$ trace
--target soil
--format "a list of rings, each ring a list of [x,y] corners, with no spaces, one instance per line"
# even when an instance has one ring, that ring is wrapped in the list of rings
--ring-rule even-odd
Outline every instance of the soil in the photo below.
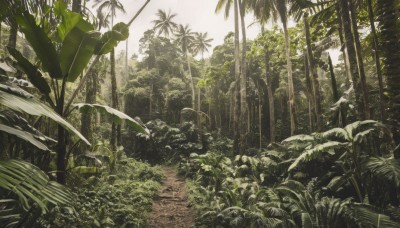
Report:
[[[152,212],[150,215],[148,222],[148,227],[153,228],[186,228],[191,227],[194,223],[194,212],[190,205],[188,201],[187,192],[185,182],[185,180],[177,175],[177,170],[173,167],[163,167],[164,174],[166,178],[163,183],[159,196],[154,199],[152,207]]]

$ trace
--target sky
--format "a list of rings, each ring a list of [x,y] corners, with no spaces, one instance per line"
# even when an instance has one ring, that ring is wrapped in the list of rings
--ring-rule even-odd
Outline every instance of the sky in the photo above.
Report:
[[[134,53],[139,54],[139,40],[145,31],[153,27],[152,21],[156,19],[156,14],[159,8],[167,12],[176,13],[175,22],[179,24],[189,25],[193,32],[208,32],[208,37],[213,38],[212,47],[207,55],[205,52],[205,57],[211,54],[214,47],[223,43],[224,38],[229,32],[234,30],[233,15],[227,19],[225,19],[223,11],[215,15],[215,8],[218,0],[151,0],[150,2],[136,20],[132,24],[130,28],[130,35],[128,44],[129,57]],[[114,23],[123,22],[127,23],[136,13],[145,2],[147,0],[120,0],[126,10],[126,14],[118,13]],[[248,39],[254,39],[258,34],[260,30],[259,26],[253,25],[247,29],[247,35]],[[117,48],[117,53],[121,50],[125,50],[126,43],[122,41]],[[249,15],[246,19],[247,26],[253,23],[253,16]],[[90,8],[92,7],[93,1],[88,2]]]

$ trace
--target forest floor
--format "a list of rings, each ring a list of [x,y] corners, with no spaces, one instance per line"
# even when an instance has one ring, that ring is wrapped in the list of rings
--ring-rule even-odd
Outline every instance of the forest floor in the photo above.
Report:
[[[148,222],[148,227],[155,228],[184,228],[191,227],[194,223],[194,211],[190,208],[186,189],[185,180],[177,175],[177,170],[173,167],[165,166],[162,167],[164,174],[166,178],[163,182],[163,185],[159,194],[154,200],[151,213]]]

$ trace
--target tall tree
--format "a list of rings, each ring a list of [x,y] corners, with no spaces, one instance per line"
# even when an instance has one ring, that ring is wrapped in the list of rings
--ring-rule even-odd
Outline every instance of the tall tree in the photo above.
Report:
[[[172,20],[178,15],[176,14],[171,14],[171,12],[168,12],[168,14],[163,10],[159,9],[156,15],[158,17],[157,19],[152,21],[152,22],[154,25],[154,29],[157,33],[158,31],[158,35],[163,34],[165,38],[169,37],[174,31],[179,26]]]
[[[291,57],[290,54],[291,50],[290,49],[290,37],[288,31],[288,0],[275,0],[275,6],[277,13],[279,16],[283,28],[285,39],[286,59],[287,63],[288,81],[289,111],[290,117],[291,135],[295,135],[294,134],[296,130],[296,114],[295,97],[293,80],[292,63]]]
[[[309,64],[312,76],[312,91],[313,95],[311,99],[314,99],[313,104],[314,104],[315,112],[315,120],[316,126],[318,131],[322,131],[322,112],[321,99],[321,95],[318,76],[317,69],[314,56],[312,49],[311,43],[311,39],[310,28],[307,16],[308,16],[307,12],[303,17],[305,34],[308,60],[308,64]]]
[[[369,21],[370,21],[371,33],[373,40],[373,44],[374,48],[373,48],[375,64],[377,77],[378,77],[379,88],[380,106],[380,110],[381,120],[384,121],[386,116],[385,109],[385,103],[383,79],[382,72],[381,62],[379,51],[379,47],[377,34],[375,24],[374,10],[373,9],[372,0],[367,0],[368,13]]]
[[[208,52],[210,47],[211,47],[211,43],[213,40],[212,38],[208,38],[208,33],[206,32],[204,33],[195,33],[195,38],[193,44],[193,53],[196,55],[200,54],[202,58],[203,61],[204,59],[204,53]]]
[[[400,114],[400,45],[399,41],[400,39],[400,30],[398,26],[398,21],[400,17],[400,13],[398,8],[399,0],[377,0],[376,5],[380,31],[381,31],[381,42],[383,69],[383,73],[387,82],[387,95],[389,100],[388,111],[389,122],[392,126],[392,131],[396,146],[400,144],[400,122],[399,118]],[[400,147],[397,147],[394,153],[395,158],[400,158]]]
[[[276,133],[275,120],[275,103],[273,94],[272,83],[272,74],[270,65],[270,60],[271,52],[267,47],[264,52],[264,58],[265,70],[266,80],[268,95],[268,107],[269,113],[270,139],[270,143],[275,142]],[[267,34],[263,26],[271,19],[276,20],[276,15],[273,9],[273,2],[264,0],[258,0],[256,1],[252,1],[252,4],[250,6],[261,25],[262,32],[265,39],[263,40],[266,41],[267,39]]]
[[[234,102],[233,128],[234,130],[234,139],[233,152],[238,154],[240,147],[240,135],[241,131],[239,123],[240,119],[240,63],[240,59],[239,26],[239,13],[238,4],[237,0],[219,0],[216,9],[216,14],[223,9],[221,8],[225,8],[225,17],[228,18],[231,7],[233,2],[234,8],[234,45],[235,51],[234,49],[235,69],[235,83]]]
[[[364,101],[364,92],[360,78],[360,73],[359,69],[354,37],[352,27],[350,15],[349,4],[348,0],[338,0],[340,8],[340,15],[342,22],[344,32],[345,42],[346,47],[350,66],[350,73],[352,77],[353,87],[355,92],[357,112],[360,119],[365,119],[366,105]]]
[[[366,119],[370,119],[370,115],[369,98],[368,89],[367,85],[365,72],[363,59],[362,54],[362,50],[358,28],[357,17],[357,13],[354,1],[350,0],[348,2],[350,14],[352,29],[353,34],[354,38],[356,52],[358,68],[360,77],[360,84],[362,92],[362,96],[364,107],[364,118]]]
[[[247,44],[246,29],[247,27],[245,23],[245,15],[249,2],[245,0],[238,0],[238,9],[240,13],[241,28],[242,36],[242,48],[241,65],[240,88],[240,96],[241,102],[240,100],[241,105],[240,114],[241,131],[240,138],[240,152],[243,154],[247,146],[247,137],[250,125],[249,120],[249,109],[247,99],[247,67],[246,56]]]
[[[194,82],[191,69],[190,56],[190,50],[192,43],[193,45],[194,38],[194,34],[191,30],[188,25],[184,26],[179,24],[176,34],[175,33],[177,43],[180,47],[184,54],[187,62],[188,72],[190,80],[192,93],[192,108],[195,109],[195,91]]]
[[[111,20],[111,27],[113,27],[117,11],[121,11],[121,12],[125,13],[125,10],[122,4],[119,0],[95,0],[95,4],[98,8],[98,12],[103,12],[106,16],[103,17],[107,18],[109,14]],[[111,89],[112,94],[111,99],[111,107],[119,110],[119,102],[117,90],[117,83],[115,69],[115,50],[113,49],[110,54],[110,59],[111,65],[110,63]],[[120,145],[121,131],[120,125],[117,126],[115,123],[112,123],[111,136],[110,143],[111,147],[115,150],[117,145]]]
[[[211,43],[213,40],[212,38],[208,38],[208,33],[206,32],[204,33],[195,33],[195,38],[193,44],[193,51],[194,55],[196,55],[201,54],[202,58],[203,68],[202,66],[203,74],[204,76],[204,67],[205,69],[204,60],[204,53],[210,51],[207,49],[211,47]],[[201,110],[201,89],[199,85],[198,90],[197,98],[198,96],[197,103],[197,110],[199,114]],[[200,125],[200,117],[198,117],[199,121],[198,121]]]

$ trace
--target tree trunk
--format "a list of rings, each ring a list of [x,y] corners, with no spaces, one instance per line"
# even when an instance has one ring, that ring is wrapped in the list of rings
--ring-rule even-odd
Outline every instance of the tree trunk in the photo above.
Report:
[[[364,118],[366,119],[370,119],[370,115],[369,98],[368,88],[367,84],[362,55],[362,50],[358,29],[357,19],[357,15],[356,10],[354,6],[354,2],[350,0],[349,3],[349,7],[354,38],[357,57],[358,67],[362,92],[362,97],[364,105]]]
[[[307,91],[306,94],[308,99],[309,119],[309,131],[310,133],[314,132],[315,119],[316,119],[314,115],[316,114],[315,110],[315,106],[314,104],[315,100],[312,85],[310,75],[309,65],[308,54],[306,53],[304,53],[304,62],[305,74]]]
[[[313,96],[310,96],[314,99],[315,111],[315,119],[316,127],[317,131],[322,131],[323,125],[322,127],[323,120],[321,119],[322,117],[321,94],[317,70],[314,57],[312,50],[311,43],[311,39],[309,23],[306,15],[305,14],[303,18],[305,30],[306,44],[307,48],[308,62],[311,69],[312,77],[312,90]]]
[[[247,70],[246,53],[247,45],[246,38],[247,40],[246,33],[246,26],[244,18],[245,16],[245,9],[243,9],[242,0],[238,0],[238,4],[239,8],[241,22],[242,40],[242,46],[241,69],[240,85],[241,109],[241,116],[240,120],[241,124],[240,141],[240,154],[244,154],[247,147],[247,142],[248,128],[250,127],[249,120],[249,109],[247,101]]]
[[[239,19],[238,4],[237,0],[234,0],[234,15],[235,31],[234,44],[235,48],[234,52],[235,62],[235,94],[234,92],[235,100],[235,111],[233,124],[234,134],[234,138],[233,153],[235,154],[239,154],[240,150],[239,146],[240,138],[240,131],[241,129],[239,124],[241,111],[240,113],[240,65],[239,32]]]
[[[348,86],[350,86],[351,76],[349,70],[349,64],[347,51],[347,47],[344,40],[343,29],[343,25],[341,17],[340,9],[340,5],[338,1],[336,4],[337,21],[338,25],[338,31],[341,44],[342,48],[341,49],[343,55],[344,65],[345,66],[346,84]]]
[[[9,47],[16,48],[17,40],[18,29],[18,25],[16,21],[13,19],[11,19],[10,22],[11,22],[10,26],[10,30],[8,44],[7,46]]]
[[[348,56],[352,79],[354,91],[355,92],[357,112],[360,120],[365,120],[365,112],[362,85],[361,87],[360,76],[357,61],[357,56],[354,44],[355,43],[354,38],[352,33],[351,22],[349,12],[348,4],[348,0],[339,0],[340,4],[340,11],[344,32],[345,42],[347,49]]]
[[[86,83],[86,94],[85,103],[92,104],[96,103],[97,81],[98,79],[97,74],[97,70],[94,70],[89,73],[91,74],[89,78]],[[93,125],[92,120],[93,114],[89,112],[90,113],[82,113],[81,118],[81,131],[82,135],[90,141],[94,140],[92,136],[93,132]]]
[[[81,13],[82,11],[82,0],[73,0],[72,3],[72,11],[77,13]]]
[[[57,151],[57,181],[61,184],[65,184],[66,182],[66,159],[67,150],[66,137],[66,133],[64,127],[60,125],[58,125],[57,146],[56,145]],[[63,117],[64,115],[64,104],[65,94],[66,82],[67,81],[63,80],[60,93],[59,98],[57,102],[56,110],[59,115]]]
[[[391,123],[394,142],[397,147],[394,152],[394,156],[396,159],[400,158],[400,148],[396,145],[400,145],[400,98],[400,45],[399,41],[400,39],[400,30],[398,27],[398,19],[400,15],[398,8],[398,1],[394,0],[377,0],[377,12],[380,30],[381,32],[380,37],[382,42],[381,45],[383,65],[383,73],[386,79],[389,103],[388,108],[388,121],[390,125]]]
[[[375,61],[376,71],[378,79],[379,87],[379,92],[380,102],[379,100],[380,106],[380,117],[381,121],[384,121],[386,116],[385,109],[385,102],[384,89],[382,72],[379,51],[379,47],[377,35],[375,25],[374,15],[373,11],[372,0],[367,0],[368,8],[368,14],[370,22],[371,32],[373,40],[374,48],[373,53],[374,51],[374,57]]]
[[[265,53],[264,57],[265,63],[266,76],[266,80],[268,95],[269,116],[270,134],[270,143],[276,142],[275,141],[276,136],[275,121],[275,110],[274,93],[272,87],[272,75],[270,67],[270,54],[268,49]]]
[[[0,20],[0,50],[2,50],[2,23]]]
[[[331,78],[331,82],[332,92],[333,101],[336,102],[340,99],[337,87],[336,77],[335,75],[333,66],[332,61],[330,55],[328,55],[328,61],[330,74]]]
[[[117,87],[116,77],[115,66],[115,50],[113,49],[110,54],[110,64],[111,70],[110,74],[111,78],[111,103],[111,107],[115,109],[119,109],[119,104],[118,100]],[[112,123],[111,135],[110,144],[112,149],[115,150],[117,145],[117,138],[118,134],[117,129],[117,125],[114,123]]]
[[[192,97],[192,108],[194,111],[196,107],[195,106],[195,101],[196,97],[195,96],[195,92],[194,81],[192,75],[190,62],[189,55],[187,48],[186,46],[186,50],[185,54],[187,62],[189,76],[191,85]]]
[[[290,38],[288,33],[287,24],[283,23],[283,27],[285,39],[286,59],[287,61],[288,81],[288,98],[290,118],[290,124],[291,128],[290,129],[291,135],[294,135],[296,130],[296,113],[295,100],[294,89],[292,69],[292,65],[290,53]]]

